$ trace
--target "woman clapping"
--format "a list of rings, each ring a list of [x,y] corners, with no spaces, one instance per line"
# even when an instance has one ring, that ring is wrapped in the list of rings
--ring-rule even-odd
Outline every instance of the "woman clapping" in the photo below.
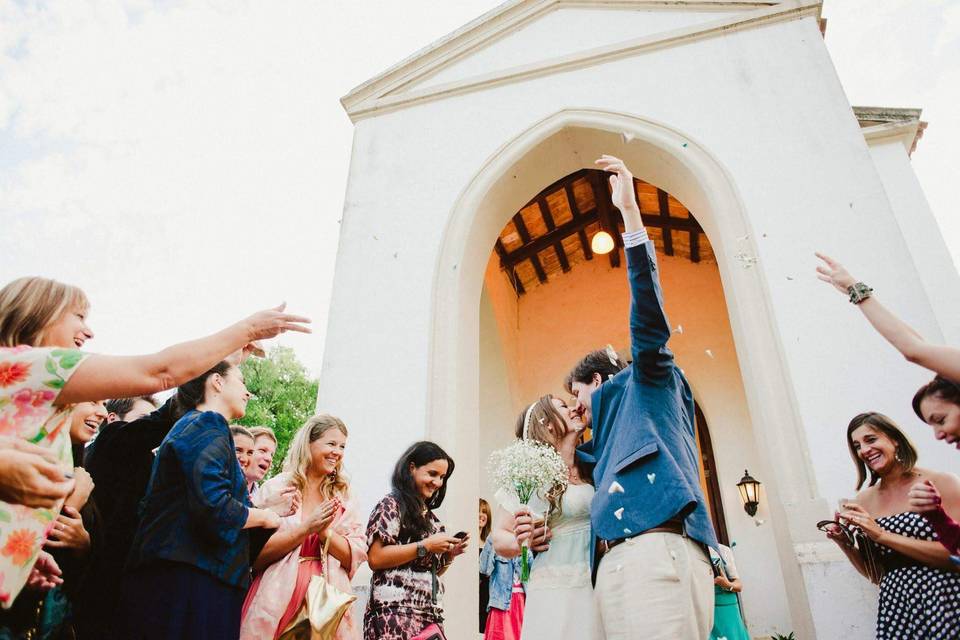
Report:
[[[303,606],[311,577],[324,574],[329,582],[342,591],[351,592],[351,579],[366,557],[365,533],[342,468],[348,433],[343,421],[328,415],[318,415],[309,419],[296,434],[285,459],[283,473],[265,483],[260,492],[261,504],[270,504],[274,497],[284,496],[292,486],[302,494],[302,507],[298,512],[281,519],[279,530],[269,539],[254,564],[255,578],[245,599],[240,638],[244,640],[277,638],[284,632]],[[361,629],[350,608],[339,623],[336,636],[338,640],[360,639]],[[322,558],[324,546],[328,541],[328,554]]]

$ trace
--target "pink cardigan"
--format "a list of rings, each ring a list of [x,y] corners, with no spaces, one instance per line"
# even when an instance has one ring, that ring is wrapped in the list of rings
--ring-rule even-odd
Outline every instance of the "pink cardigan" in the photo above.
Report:
[[[245,603],[241,627],[240,640],[266,640],[276,637],[278,631],[277,627],[290,602],[297,579],[301,545],[297,545],[295,549],[254,578]],[[328,555],[325,565],[328,569],[328,579],[336,586],[346,592],[352,592],[351,580],[358,568],[367,558],[365,529],[359,518],[355,501],[349,495],[344,502],[344,510],[333,521],[333,530],[347,539],[351,549],[351,562],[349,567],[342,566],[334,556]],[[336,635],[337,640],[359,640],[362,636],[362,620],[356,620],[351,607],[345,615]],[[301,512],[282,519],[278,532],[300,526]],[[290,483],[289,474],[281,474],[267,482],[285,485]],[[280,487],[270,487],[275,490]]]

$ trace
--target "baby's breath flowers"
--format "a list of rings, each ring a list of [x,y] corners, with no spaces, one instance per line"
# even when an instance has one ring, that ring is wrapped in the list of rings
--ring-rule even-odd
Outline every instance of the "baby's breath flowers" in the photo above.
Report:
[[[493,482],[502,492],[516,496],[520,504],[527,506],[535,495],[540,495],[541,500],[549,492],[561,491],[566,487],[568,480],[567,466],[558,451],[551,446],[531,440],[524,439],[517,441],[505,448],[493,452],[489,459],[488,466]],[[529,564],[527,544],[525,541],[521,549],[521,581],[526,582],[529,577]]]

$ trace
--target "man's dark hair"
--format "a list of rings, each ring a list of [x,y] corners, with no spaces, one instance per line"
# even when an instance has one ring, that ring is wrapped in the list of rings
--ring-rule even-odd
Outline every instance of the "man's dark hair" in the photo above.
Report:
[[[604,383],[610,376],[615,375],[628,365],[618,357],[614,363],[608,349],[601,349],[590,352],[577,363],[565,379],[564,385],[567,392],[573,394],[572,385],[575,381],[587,385],[593,380],[594,374],[598,374]]]
[[[937,374],[929,383],[922,386],[916,393],[912,402],[912,406],[916,414],[922,421],[926,422],[920,408],[921,402],[928,397],[936,397],[953,404],[960,405],[960,385]]]
[[[140,399],[149,403],[156,409],[158,405],[157,400],[151,395],[145,395],[143,396],[137,396],[129,398],[113,399],[106,402],[105,407],[108,413],[116,414],[120,420],[125,420],[127,415],[133,408],[134,403]]]

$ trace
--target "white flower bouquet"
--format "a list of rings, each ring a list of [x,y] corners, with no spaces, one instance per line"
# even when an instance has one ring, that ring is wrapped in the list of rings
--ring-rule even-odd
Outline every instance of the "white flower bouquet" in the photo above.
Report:
[[[505,448],[496,451],[491,454],[488,465],[493,482],[499,489],[497,493],[498,499],[505,508],[512,513],[521,505],[529,506],[533,519],[546,518],[549,510],[547,494],[566,487],[568,480],[567,466],[558,451],[549,445],[522,438]],[[521,547],[521,581],[526,582],[529,577],[530,566],[526,541]],[[542,513],[536,513],[531,504],[532,499],[538,501],[542,507]]]

